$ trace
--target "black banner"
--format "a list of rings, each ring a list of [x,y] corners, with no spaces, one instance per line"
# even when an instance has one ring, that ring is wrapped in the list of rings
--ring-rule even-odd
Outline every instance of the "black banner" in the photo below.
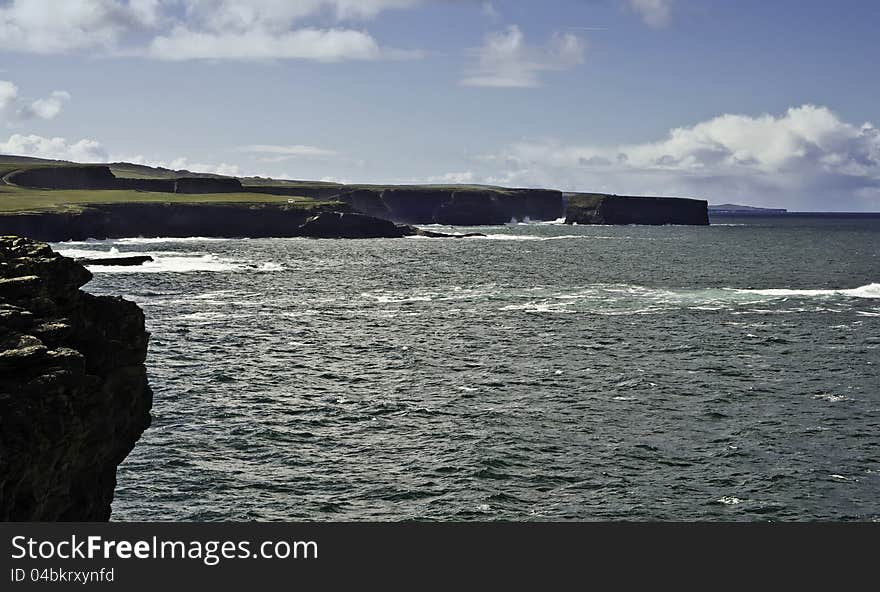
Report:
[[[820,566],[847,565],[835,578],[855,575],[859,566],[873,566],[877,525],[731,524],[472,523],[347,523],[152,523],[72,524],[0,523],[1,551],[0,590],[61,589],[107,590],[208,589],[288,590],[306,585],[324,588],[346,584],[410,583],[414,587],[436,583],[470,582],[475,577],[494,584],[507,583],[595,582],[597,578],[610,578],[618,585],[634,584],[646,580],[680,581],[710,568],[728,580],[768,571],[803,575]]]

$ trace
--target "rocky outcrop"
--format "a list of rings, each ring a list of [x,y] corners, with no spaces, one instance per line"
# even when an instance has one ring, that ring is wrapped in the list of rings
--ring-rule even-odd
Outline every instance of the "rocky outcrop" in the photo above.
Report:
[[[707,201],[681,198],[620,196],[615,195],[579,193],[567,195],[565,224],[617,224],[662,225],[669,224],[692,225],[709,225]]]
[[[148,262],[154,262],[153,257],[146,255],[141,256],[131,256],[100,258],[78,258],[74,260],[82,265],[105,266],[138,266]]]
[[[0,237],[0,521],[92,521],[109,519],[116,480],[116,470],[150,422],[151,394],[144,365],[148,340],[142,311],[133,303],[120,298],[90,295],[79,290],[92,276],[84,267],[53,252],[48,246],[25,238]]]
[[[398,238],[413,235],[415,230],[410,227],[396,224],[387,220],[355,213],[333,212],[325,212],[309,218],[299,229],[299,235],[312,238]]]
[[[419,228],[415,228],[413,235],[416,236],[420,236],[430,238],[462,238],[485,237],[487,236],[483,233],[476,232],[468,233],[463,233],[451,234],[428,230]]]

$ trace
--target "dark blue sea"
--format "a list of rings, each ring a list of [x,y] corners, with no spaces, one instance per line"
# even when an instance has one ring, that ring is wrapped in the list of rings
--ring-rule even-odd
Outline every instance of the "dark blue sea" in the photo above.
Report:
[[[147,368],[154,394],[153,423],[119,470],[113,520],[137,520],[880,520],[880,218],[718,218],[711,227],[568,226],[544,223],[477,228],[486,238],[362,240],[258,239],[128,239],[55,244],[65,255],[150,254],[157,260],[140,268],[95,267],[88,292],[126,296],[144,308],[151,337]]]

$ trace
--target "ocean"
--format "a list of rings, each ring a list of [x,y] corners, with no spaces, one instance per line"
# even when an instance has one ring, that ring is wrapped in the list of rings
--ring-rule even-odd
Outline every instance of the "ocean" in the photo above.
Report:
[[[86,291],[130,298],[144,309],[151,338],[147,365],[154,396],[153,423],[119,469],[112,520],[260,520],[514,520],[880,520],[880,218],[719,218],[709,227],[567,226],[548,222],[438,231],[482,231],[486,238],[342,240],[278,239],[126,239],[54,244],[65,255],[150,254],[157,260],[139,268],[97,267]]]

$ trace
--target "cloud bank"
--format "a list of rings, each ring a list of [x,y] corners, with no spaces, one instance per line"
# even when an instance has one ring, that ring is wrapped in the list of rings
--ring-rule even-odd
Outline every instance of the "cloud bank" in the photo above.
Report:
[[[479,177],[482,182],[504,184],[559,187],[570,190],[690,196],[708,199],[712,203],[735,201],[757,205],[770,205],[813,210],[876,210],[880,205],[880,131],[871,123],[857,125],[843,121],[825,106],[803,105],[777,115],[766,114],[758,116],[725,114],[691,126],[672,129],[665,138],[652,142],[615,146],[572,145],[553,140],[516,143],[478,160],[485,170]]]
[[[0,142],[0,154],[8,154],[41,158],[85,162],[107,162],[107,152],[98,141],[91,139],[83,139],[75,142],[71,142],[61,137],[46,137],[30,134],[31,135],[14,134],[5,142]]]
[[[335,24],[328,27],[303,26],[302,21],[312,19],[338,23],[369,20],[385,10],[407,8],[419,4],[419,0],[258,0],[248,2],[225,0],[39,0],[13,0],[0,8],[0,49],[43,54],[61,54],[86,50],[103,54],[138,55],[165,60],[217,59],[222,60],[295,59],[324,61],[394,59],[420,57],[420,52],[382,47],[368,32]]]

